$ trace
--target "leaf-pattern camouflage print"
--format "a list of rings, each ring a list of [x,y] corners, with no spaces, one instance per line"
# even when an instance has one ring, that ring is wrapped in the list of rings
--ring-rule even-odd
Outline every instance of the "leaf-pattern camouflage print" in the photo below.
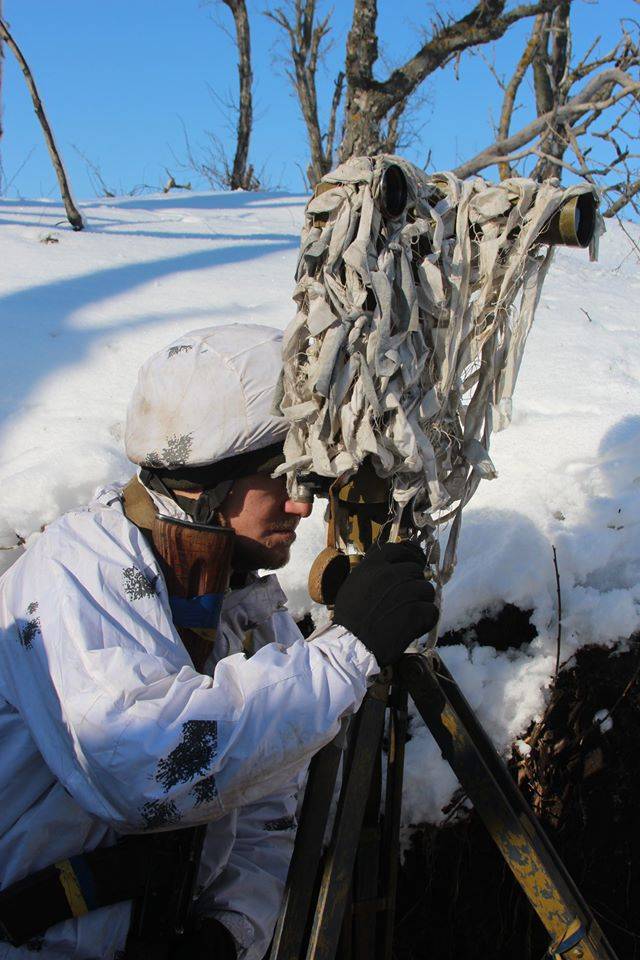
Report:
[[[33,616],[38,609],[38,601],[31,601],[27,607],[27,613],[31,618],[26,620],[22,626],[17,625],[18,634],[21,645],[27,650],[31,649],[34,640],[36,635],[41,632],[40,625],[40,617]]]
[[[140,811],[140,813],[145,822],[146,828],[151,829],[167,825],[175,824],[180,822],[180,816],[177,807],[172,801],[166,800],[152,800],[144,804]]]
[[[287,816],[264,822],[264,830],[271,832],[288,831],[293,829],[296,824],[296,820],[294,816]]]
[[[173,468],[186,465],[193,442],[191,433],[178,436],[174,435],[167,439],[167,445],[162,452],[162,457],[168,468]]]
[[[168,756],[159,760],[155,779],[162,784],[166,792],[177,783],[185,782],[200,774],[206,773],[216,754],[217,746],[217,721],[201,720],[192,720],[182,724],[182,740]]]
[[[195,801],[194,805],[198,806],[202,804],[213,802],[217,797],[218,793],[214,775],[210,775],[209,777],[197,782],[189,793],[194,797]]]
[[[123,569],[122,575],[124,591],[130,600],[137,600],[158,595],[156,589],[157,576],[150,580],[141,570],[134,566]]]
[[[149,469],[159,468],[163,466],[162,460],[160,456],[157,451],[153,451],[146,455],[144,462],[144,466]]]
[[[193,349],[193,345],[187,344],[181,344],[170,347],[168,350],[167,357],[169,359],[175,356],[184,353],[191,351]]]
[[[192,433],[179,435],[174,435],[168,438],[167,444],[160,453],[153,451],[147,454],[144,461],[144,466],[150,469],[155,469],[163,467],[172,468],[186,465],[193,443]]]

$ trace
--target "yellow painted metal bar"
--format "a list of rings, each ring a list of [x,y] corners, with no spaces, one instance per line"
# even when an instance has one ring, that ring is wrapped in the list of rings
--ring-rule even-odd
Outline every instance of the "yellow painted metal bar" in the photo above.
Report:
[[[55,866],[59,874],[59,879],[64,891],[73,917],[77,918],[87,914],[89,910],[83,894],[76,874],[69,860],[65,860],[56,862]]]
[[[418,710],[472,802],[504,859],[550,935],[551,944],[547,957],[556,960],[615,960],[615,954],[554,850],[527,806],[504,765],[443,662],[436,658],[406,655],[401,661],[400,673]]]

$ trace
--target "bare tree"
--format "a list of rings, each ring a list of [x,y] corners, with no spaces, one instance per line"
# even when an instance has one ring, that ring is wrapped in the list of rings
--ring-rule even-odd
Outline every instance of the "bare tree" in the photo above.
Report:
[[[342,97],[344,81],[344,72],[340,71],[335,80],[328,124],[326,132],[322,132],[319,115],[316,76],[323,44],[330,30],[331,11],[316,23],[316,0],[293,0],[286,6],[282,6],[266,11],[266,16],[282,28],[288,37],[292,67],[286,71],[297,95],[306,127],[310,153],[310,160],[307,171],[309,186],[313,187],[333,166],[337,115]]]
[[[515,22],[555,9],[563,0],[541,0],[537,3],[521,4],[505,13],[506,0],[480,0],[470,13],[456,21],[434,23],[430,35],[414,55],[382,81],[374,78],[374,67],[378,57],[376,26],[377,16],[377,0],[355,0],[352,24],[347,41],[346,62],[346,76],[347,84],[344,133],[340,149],[340,159],[344,160],[353,155],[395,150],[398,123],[412,95],[427,77],[459,56],[466,50],[500,38]],[[387,136],[381,136],[385,123]]]
[[[179,168],[192,171],[202,178],[214,189],[229,189],[258,190],[261,186],[260,177],[249,162],[249,152],[253,123],[253,97],[252,92],[253,78],[251,56],[250,26],[245,0],[218,0],[228,7],[234,18],[235,38],[222,23],[216,20],[219,27],[234,40],[238,53],[238,69],[239,95],[237,100],[232,96],[225,99],[209,86],[209,91],[213,101],[222,109],[228,124],[232,126],[235,143],[234,155],[232,160],[225,142],[217,132],[206,131],[206,144],[193,146],[184,124],[185,158],[174,157]],[[215,0],[200,0],[203,5],[211,5]]]
[[[318,116],[316,74],[321,45],[329,33],[330,13],[320,20],[316,16],[316,0],[290,0],[290,4],[267,11],[267,15],[288,34],[292,67],[288,72],[297,93],[307,130],[311,156],[308,175],[312,186],[332,166],[337,112],[346,82],[343,131],[338,153],[341,162],[352,156],[396,151],[409,102],[427,76],[461,56],[464,51],[500,38],[517,21],[552,12],[566,0],[540,0],[534,3],[523,3],[507,11],[507,0],[480,0],[467,15],[457,20],[446,21],[440,16],[417,52],[384,80],[376,79],[375,70],[378,59],[377,0],[354,0],[353,17],[346,44],[345,71],[336,78],[327,131],[322,134]]]
[[[4,21],[0,18],[0,37],[15,56],[24,75],[32,100],[35,112],[41,126],[58,181],[65,209],[69,222],[74,230],[83,230],[84,222],[72,199],[67,177],[58,151],[33,77],[29,67],[20,49],[9,32]]]
[[[232,189],[252,190],[259,187],[252,165],[248,163],[250,139],[252,131],[253,117],[252,85],[253,79],[251,61],[250,28],[245,0],[221,0],[232,12],[235,25],[238,61],[239,92],[236,149],[231,169],[227,169],[228,186]]]
[[[456,168],[457,176],[468,177],[497,163],[501,178],[517,174],[525,161],[533,158],[535,164],[528,174],[538,180],[560,176],[566,170],[603,187],[610,200],[604,216],[614,216],[629,203],[639,212],[635,199],[640,190],[639,154],[631,148],[637,140],[637,119],[640,112],[640,47],[625,27],[616,46],[600,57],[594,54],[598,39],[576,63],[572,61],[571,0],[562,0],[555,10],[537,17],[520,59],[508,83],[502,83],[504,94],[500,120],[494,141],[477,154]],[[514,132],[510,132],[519,89],[529,69],[532,73],[537,117]],[[636,122],[636,130],[627,130],[625,124],[629,118]],[[593,156],[597,144],[600,156]]]

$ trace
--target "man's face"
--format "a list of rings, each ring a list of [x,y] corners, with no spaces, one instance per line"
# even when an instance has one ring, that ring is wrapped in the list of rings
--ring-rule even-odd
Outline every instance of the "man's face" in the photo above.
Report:
[[[291,546],[296,537],[295,530],[301,518],[308,517],[311,512],[311,503],[288,500],[285,477],[273,479],[267,474],[256,473],[236,480],[230,492],[218,509],[227,525],[235,531],[236,535],[232,565],[236,571],[250,571],[258,569],[276,569],[285,565],[288,561]]]

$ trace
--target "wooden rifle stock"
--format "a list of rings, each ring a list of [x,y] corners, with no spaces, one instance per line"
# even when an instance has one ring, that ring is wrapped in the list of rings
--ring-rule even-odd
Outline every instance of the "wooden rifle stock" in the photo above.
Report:
[[[212,647],[222,598],[229,585],[234,538],[234,531],[230,528],[203,525],[157,515],[154,520],[151,531],[153,546],[159,561],[171,601],[192,600],[196,598],[219,598],[218,602],[211,601],[209,624],[202,626],[192,626],[180,622],[179,604],[172,604],[176,626],[197,670],[201,672]]]
[[[230,528],[208,526],[156,515],[150,529],[153,546],[166,582],[175,625],[198,672],[203,672],[214,641],[223,597],[229,583],[235,532]],[[126,953],[127,960],[168,960],[173,945],[188,930],[206,826],[202,825],[149,836],[150,881],[144,895],[135,902]],[[166,881],[158,883],[158,876],[165,870]]]

